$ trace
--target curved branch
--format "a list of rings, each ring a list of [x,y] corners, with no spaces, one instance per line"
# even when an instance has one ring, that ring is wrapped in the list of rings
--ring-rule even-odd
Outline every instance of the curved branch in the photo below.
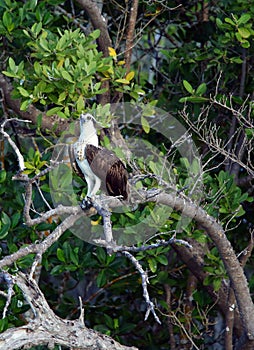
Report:
[[[215,244],[219,252],[226,269],[232,285],[235,295],[245,331],[246,335],[250,340],[254,340],[254,307],[249,292],[248,284],[241,265],[236,256],[230,242],[229,242],[221,225],[216,220],[216,219],[210,216],[200,207],[185,198],[176,197],[170,194],[161,193],[157,190],[144,191],[140,190],[138,192],[138,198],[136,198],[136,202],[155,202],[166,205],[185,213],[185,215],[195,219],[206,231]],[[10,260],[6,257],[2,261],[0,266],[4,266],[10,264]],[[47,246],[43,246],[51,236],[50,236],[41,243],[41,249],[45,249]],[[72,214],[68,219],[74,222],[78,217]],[[67,229],[65,221],[60,225],[58,226],[60,231],[63,227]],[[110,208],[110,202],[108,204]],[[55,234],[58,235],[57,231]],[[54,232],[58,230],[57,228]],[[22,249],[27,249],[27,247]],[[114,197],[113,200],[115,202]]]
[[[182,198],[177,198],[169,194],[160,193],[148,198],[149,200],[155,202],[169,206],[174,207],[174,209],[183,212],[186,216],[194,218],[196,222],[200,224],[206,231],[215,244],[219,252],[231,282],[235,295],[245,331],[246,335],[249,340],[254,340],[254,306],[250,295],[247,281],[240,263],[221,225],[216,220],[216,219],[210,216],[200,207],[193,203]],[[150,193],[144,191],[143,196],[147,197]]]

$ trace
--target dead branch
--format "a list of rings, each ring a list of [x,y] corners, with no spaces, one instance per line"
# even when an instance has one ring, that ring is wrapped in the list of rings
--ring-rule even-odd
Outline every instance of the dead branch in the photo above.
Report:
[[[226,101],[217,101],[212,98],[211,101],[221,107],[231,111],[239,119],[239,123],[244,126],[239,128],[225,141],[219,136],[220,128],[214,124],[207,125],[207,117],[210,110],[211,106],[205,109],[201,112],[197,121],[193,122],[185,109],[180,113],[185,122],[187,123],[191,131],[197,135],[202,143],[206,145],[213,155],[223,155],[225,162],[229,161],[237,164],[241,167],[253,178],[254,174],[253,152],[254,150],[253,143],[253,139],[248,139],[247,137],[243,137],[243,129],[247,127],[252,128],[254,127],[249,118],[243,117],[243,112],[246,108],[246,104],[242,105],[238,111],[233,108],[232,102],[230,102],[230,108],[226,103]],[[237,148],[233,147],[229,147],[233,139],[238,140],[235,144],[238,144]],[[242,160],[243,153],[246,157],[246,161]]]
[[[0,126],[0,132],[7,140],[13,149],[17,156],[18,160],[19,167],[19,171],[21,172],[25,169],[24,160],[23,156],[22,155],[14,141],[13,141],[9,135],[9,134],[4,131],[4,128],[7,122],[15,120],[19,120],[16,118],[12,118],[10,119],[6,119]],[[32,121],[26,120],[20,120],[18,121],[23,122],[27,123]]]
[[[128,347],[120,344],[107,336],[85,327],[84,321],[82,315],[82,311],[80,318],[76,320],[66,320],[62,319],[53,313],[37,284],[33,279],[29,279],[22,273],[12,277],[14,283],[16,283],[22,291],[25,298],[33,312],[34,318],[29,321],[26,325],[14,329],[12,328],[7,330],[0,335],[0,346],[2,350],[13,350],[24,346],[29,347],[39,345],[47,345],[52,348],[57,344],[71,348],[76,347],[81,350],[96,349],[135,350],[135,347]]]
[[[138,261],[133,255],[126,251],[122,251],[122,255],[126,256],[132,263],[139,272],[142,280],[143,294],[143,296],[145,300],[147,305],[147,309],[145,317],[145,319],[146,321],[149,316],[150,312],[152,313],[157,323],[158,322],[160,325],[161,323],[157,315],[156,315],[154,303],[150,300],[150,297],[148,292],[147,285],[149,282],[147,272],[144,271],[142,267]]]

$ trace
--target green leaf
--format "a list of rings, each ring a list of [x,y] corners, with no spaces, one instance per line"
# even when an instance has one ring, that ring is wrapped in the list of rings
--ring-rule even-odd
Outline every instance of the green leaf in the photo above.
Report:
[[[84,110],[84,97],[81,95],[80,95],[77,101],[76,108],[77,106],[77,112],[80,113]]]
[[[105,264],[106,260],[106,254],[104,249],[100,247],[97,247],[96,251],[96,255],[101,264]]]
[[[19,78],[19,76],[17,74],[6,71],[2,71],[3,74],[9,77],[14,78]]]
[[[41,65],[38,61],[35,61],[34,66],[35,73],[39,76],[41,76],[42,72]]]
[[[94,30],[92,33],[91,32],[89,36],[92,37],[93,40],[97,40],[95,39],[99,38],[100,34],[100,30],[98,29]]]
[[[135,74],[135,73],[136,72],[132,71],[128,73],[125,78],[126,80],[130,81],[134,78]]]
[[[62,249],[58,248],[57,251],[57,256],[58,260],[63,261],[61,262],[65,262],[65,260],[64,251]]]
[[[238,31],[241,36],[241,37],[246,39],[250,37],[251,33],[250,32],[247,28],[241,27],[240,28],[239,26]]]
[[[236,24],[232,19],[227,17],[226,19],[225,17],[225,22],[231,24],[233,26],[237,25]]]
[[[47,111],[46,115],[49,116],[51,116],[62,110],[62,107],[55,107]]]
[[[130,83],[129,80],[125,79],[116,79],[115,82],[123,84],[129,84]]]
[[[148,261],[149,267],[150,269],[154,274],[157,270],[157,262],[155,258],[149,258]]]
[[[105,270],[101,270],[98,275],[96,279],[97,285],[99,288],[104,286],[107,282],[107,278],[105,272]]]
[[[1,171],[0,169],[0,183],[3,183],[6,179],[6,172],[3,168]]]
[[[248,128],[246,128],[245,131],[246,135],[249,139],[253,137],[254,137],[254,129]]]
[[[158,255],[157,257],[157,261],[161,264],[166,266],[167,264],[168,266],[168,260],[166,256],[164,255]]]
[[[245,40],[241,42],[241,46],[244,48],[246,48],[246,49],[250,47],[250,42],[246,40]]]
[[[30,99],[28,99],[26,100],[21,103],[20,110],[25,111],[31,103],[33,101]]]
[[[208,98],[196,96],[189,96],[191,97],[186,97],[179,99],[179,102],[184,103],[188,102],[197,103],[201,103],[208,102],[209,100]]]
[[[196,94],[197,96],[201,96],[206,92],[207,88],[206,84],[205,83],[201,83],[203,84],[200,84],[196,90]]]
[[[216,18],[216,24],[218,27],[219,28],[223,28],[223,22],[218,18]]]
[[[29,97],[30,93],[29,95],[29,92],[22,87],[19,87],[17,88],[21,95],[25,97]]]
[[[78,247],[75,247],[73,251],[71,248],[70,253],[70,258],[73,263],[77,266],[79,265],[78,252]]]
[[[20,219],[21,215],[21,213],[19,212],[17,212],[13,214],[11,218],[11,226],[12,228],[16,227]]]
[[[6,28],[7,28],[8,32],[11,32],[15,27],[14,23],[13,23],[11,14],[7,11],[5,11],[2,18],[3,19],[3,23]]]
[[[63,70],[61,73],[63,78],[68,81],[72,83],[74,83],[74,82],[71,76],[67,71]]]
[[[142,127],[146,134],[147,132],[147,135],[150,131],[150,126],[148,120],[143,116],[141,116],[141,123]]]
[[[42,113],[40,113],[37,117],[36,124],[38,131],[41,127],[42,121]]]
[[[195,90],[193,88],[189,82],[185,80],[183,80],[183,83],[184,87],[187,91],[188,92],[191,94],[193,94]]]
[[[39,41],[41,47],[47,52],[51,52],[51,50],[49,49],[47,40],[42,37],[41,37]]]
[[[214,290],[217,291],[219,290],[221,286],[222,280],[221,278],[214,278],[212,282],[213,284]]]
[[[188,159],[185,157],[181,158],[180,161],[181,165],[187,169],[191,168],[190,167],[190,164]]]
[[[5,318],[1,318],[0,321],[0,333],[5,332],[3,331],[7,330],[8,326],[8,319],[6,316]]]
[[[11,56],[8,61],[9,65],[11,71],[16,73],[17,72],[17,68],[15,62]]]
[[[105,323],[108,328],[113,329],[114,327],[114,321],[109,315],[105,314],[104,313],[104,317]]]
[[[243,60],[239,57],[234,57],[230,58],[230,60],[231,63],[242,64],[243,62]]]
[[[11,221],[8,215],[4,212],[3,211],[1,215],[0,226],[0,239],[2,239],[7,236],[9,230],[11,226]]]
[[[251,19],[251,15],[248,13],[243,13],[245,14],[241,15],[240,19],[237,21],[238,25],[245,24]]]

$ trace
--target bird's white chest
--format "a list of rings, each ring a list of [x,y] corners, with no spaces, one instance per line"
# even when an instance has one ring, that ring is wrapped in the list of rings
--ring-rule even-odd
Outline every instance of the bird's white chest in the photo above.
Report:
[[[85,158],[85,149],[86,145],[85,142],[81,142],[79,141],[75,143],[74,148],[75,157],[77,161],[83,161]]]
[[[78,141],[75,145],[74,148],[75,157],[78,164],[78,165],[83,173],[85,175],[90,176],[93,174],[90,167],[88,162],[85,156],[85,152],[86,144],[83,142]]]
[[[87,177],[94,177],[94,173],[92,171],[88,162],[86,158],[83,158],[83,160],[79,160],[79,159],[76,160],[78,164],[78,165],[82,172],[85,176],[85,177],[89,176]]]

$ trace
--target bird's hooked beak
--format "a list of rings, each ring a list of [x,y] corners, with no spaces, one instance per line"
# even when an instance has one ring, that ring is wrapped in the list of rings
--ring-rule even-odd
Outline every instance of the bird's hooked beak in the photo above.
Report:
[[[80,126],[82,126],[90,121],[92,122],[96,122],[95,118],[92,115],[88,113],[84,114],[81,114],[80,117]]]

